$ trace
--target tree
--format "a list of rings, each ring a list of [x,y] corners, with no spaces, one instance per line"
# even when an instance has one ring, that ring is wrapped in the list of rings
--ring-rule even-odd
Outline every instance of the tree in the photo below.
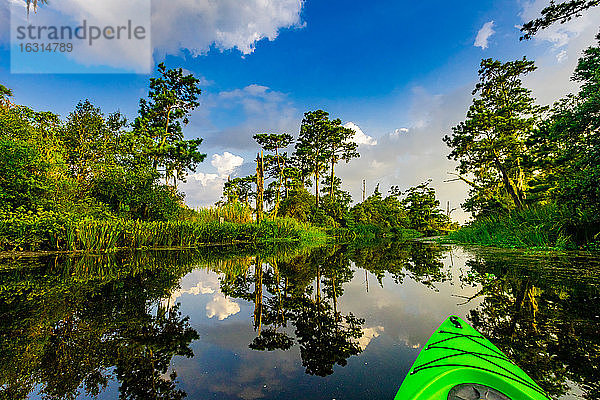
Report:
[[[50,187],[46,175],[48,165],[41,160],[38,150],[28,143],[18,140],[3,139],[0,139],[0,201],[4,206],[8,205],[12,208],[23,207],[27,209],[35,209],[40,203],[44,194],[49,191]]]
[[[572,79],[581,85],[578,94],[568,96],[555,105],[550,116],[541,127],[531,135],[532,162],[536,169],[540,188],[545,190],[551,200],[568,206],[571,214],[582,220],[585,226],[581,226],[577,229],[589,237],[579,237],[582,241],[591,240],[598,232],[597,224],[600,219],[600,143],[600,35],[597,35],[598,45],[585,50],[579,61]]]
[[[402,203],[406,210],[409,223],[409,227],[427,235],[431,235],[438,234],[440,229],[446,227],[449,223],[449,219],[439,208],[440,202],[436,197],[435,190],[428,185],[432,182],[428,181],[414,187],[409,188],[406,192]]]
[[[354,130],[342,126],[340,118],[332,121],[329,134],[326,143],[327,152],[330,158],[330,183],[331,181],[329,195],[334,199],[334,185],[335,179],[334,168],[337,163],[342,160],[348,163],[352,158],[356,158],[360,156],[357,150],[358,148],[358,143],[351,141],[355,134]]]
[[[116,157],[117,135],[126,122],[122,120],[123,125],[119,126],[116,122],[120,120],[119,114],[108,116],[113,125],[110,126],[99,108],[94,107],[88,99],[78,103],[74,111],[69,114],[64,128],[61,133],[61,138],[66,148],[67,160],[70,170],[78,181],[87,181],[94,173],[98,174],[100,169],[106,168],[107,164],[114,161]]]
[[[315,188],[315,204],[318,209],[319,203],[319,186],[320,178],[327,168],[327,164],[331,157],[330,151],[328,147],[329,136],[331,132],[331,123],[328,112],[321,110],[306,112],[302,121],[299,137],[295,147],[297,157],[306,161],[308,169],[308,174],[314,176]]]
[[[313,210],[315,202],[315,197],[308,192],[304,187],[300,187],[300,188],[290,191],[289,195],[283,200],[277,212],[278,216],[295,218],[300,221],[308,221],[313,213]]]
[[[12,90],[8,88],[1,84],[0,85],[0,106],[3,107],[9,107],[11,103],[10,99],[13,95],[13,94]]]
[[[228,179],[224,184],[223,189],[223,196],[227,202],[235,202],[239,201],[249,206],[249,199],[257,194],[252,191],[252,183],[256,181],[256,176],[253,175],[245,177],[237,177],[232,179]]]
[[[280,195],[284,177],[285,162],[286,158],[280,155],[279,150],[289,146],[293,141],[293,137],[286,133],[277,134],[275,133],[263,133],[252,136],[265,151],[270,151],[274,152],[276,169],[275,171],[278,179],[277,183],[276,204],[276,208],[279,204],[280,200]],[[269,161],[267,161],[267,165],[270,165]]]
[[[558,4],[553,0],[552,0],[549,6],[548,6],[541,11],[542,17],[528,22],[521,27],[521,31],[525,33],[520,39],[530,39],[539,31],[548,27],[557,22],[562,24],[571,20],[572,18],[580,16],[582,12],[593,7],[600,5],[600,0],[569,0]]]
[[[202,92],[198,86],[199,80],[192,75],[184,75],[183,69],[167,69],[163,63],[159,63],[158,68],[159,77],[150,79],[149,99],[140,99],[139,115],[134,122],[134,130],[139,135],[143,135],[147,140],[146,154],[152,161],[153,168],[164,168],[165,183],[172,177],[174,182],[181,180],[185,181],[185,170],[195,171],[196,164],[202,162],[206,156],[197,150],[203,139],[184,140],[182,127],[188,124],[190,113],[199,106],[198,97]]]
[[[31,7],[32,7],[35,13],[37,11],[38,3],[41,5],[44,4],[48,4],[48,0],[26,0],[27,6],[27,13],[29,16],[30,8]]]
[[[452,136],[445,136],[443,140],[452,150],[447,158],[460,162],[457,167],[458,177],[472,187],[470,198],[464,207],[475,213],[495,211],[499,208],[511,208],[522,209],[525,205],[525,190],[528,177],[523,165],[524,154],[526,154],[525,141],[530,132],[535,129],[544,109],[535,105],[530,91],[522,86],[521,77],[535,70],[534,62],[524,59],[503,63],[497,60],[487,59],[482,60],[479,72],[480,80],[472,94],[479,94],[467,112],[467,119],[454,127]],[[467,174],[473,175],[473,179],[468,179]]]

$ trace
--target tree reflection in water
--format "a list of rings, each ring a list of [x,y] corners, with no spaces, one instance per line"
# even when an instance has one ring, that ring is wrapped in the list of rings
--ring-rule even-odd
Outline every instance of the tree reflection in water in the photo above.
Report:
[[[254,327],[257,335],[248,347],[255,350],[287,350],[295,344],[299,345],[302,364],[309,375],[326,376],[333,373],[335,365],[346,366],[348,358],[361,352],[358,340],[362,337],[364,320],[350,313],[345,315],[338,311],[338,298],[343,295],[343,286],[352,279],[357,268],[363,268],[375,274],[380,282],[385,274],[391,274],[399,284],[407,274],[433,288],[433,283],[448,280],[448,274],[444,272],[441,260],[443,249],[437,246],[425,246],[414,243],[381,243],[378,247],[360,248],[343,245],[323,247],[286,259],[256,257],[252,265],[242,274],[235,275],[221,280],[221,291],[228,296],[254,302]]]
[[[50,258],[18,266],[2,266],[0,296],[0,362],[3,366],[0,375],[0,396],[9,399],[23,399],[38,386],[41,397],[53,399],[75,399],[80,390],[93,397],[105,389],[110,379],[119,379],[121,399],[182,399],[186,394],[176,388],[176,371],[167,371],[173,355],[192,356],[189,344],[199,337],[176,307],[166,308],[159,303],[176,286],[182,274],[189,269],[184,258],[166,268],[152,267],[167,261],[164,256],[157,260],[153,254],[140,254],[135,257],[103,256],[87,256],[79,258]]]
[[[583,397],[587,399],[600,399],[600,355],[599,300],[600,262],[585,258],[558,256],[531,257],[520,253],[503,252],[499,254],[487,252],[467,262],[471,272],[461,277],[465,283],[481,285],[478,295],[484,298],[482,304],[470,312],[470,320],[475,328],[490,339],[549,393],[556,398],[567,393],[569,389],[568,382],[576,383],[584,392]]]
[[[384,242],[375,246],[339,245],[308,249],[292,247],[248,248],[209,248],[196,251],[145,252],[96,256],[54,256],[43,259],[1,260],[0,268],[0,398],[25,399],[32,391],[50,399],[73,399],[81,392],[91,396],[99,394],[110,384],[118,384],[120,399],[182,399],[187,394],[177,385],[176,372],[170,365],[174,356],[193,356],[190,345],[199,336],[171,299],[182,277],[202,265],[218,274],[221,292],[227,296],[247,301],[254,309],[248,323],[254,326],[255,336],[249,343],[250,349],[261,351],[298,349],[305,372],[310,375],[326,377],[363,350],[358,343],[364,332],[364,315],[354,315],[350,310],[340,311],[340,298],[356,273],[362,278],[366,270],[380,283],[393,282],[400,285],[408,278],[433,291],[452,278],[450,265],[443,263],[449,248],[429,244]],[[600,338],[598,310],[600,262],[578,256],[532,255],[515,252],[495,252],[486,250],[471,256],[457,278],[462,285],[475,287],[478,293],[464,302],[473,325],[503,350],[535,380],[556,398],[568,391],[568,382],[575,382],[582,390],[586,399],[600,398]]]

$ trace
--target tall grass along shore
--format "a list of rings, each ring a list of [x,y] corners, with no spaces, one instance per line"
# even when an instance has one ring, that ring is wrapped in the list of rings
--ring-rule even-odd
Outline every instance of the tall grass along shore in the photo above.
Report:
[[[231,244],[245,242],[310,241],[324,241],[326,236],[324,231],[307,223],[300,222],[290,218],[266,218],[258,222],[253,221],[251,209],[240,206],[216,207],[191,212],[185,219],[173,221],[144,221],[119,218],[105,219],[78,219],[73,216],[43,211],[0,220],[0,248],[7,251],[21,250],[82,251],[106,251],[124,248],[192,247],[205,244]]]

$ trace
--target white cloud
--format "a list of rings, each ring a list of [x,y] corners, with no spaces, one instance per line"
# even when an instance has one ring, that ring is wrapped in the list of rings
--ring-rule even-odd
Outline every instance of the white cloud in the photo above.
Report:
[[[87,29],[86,40],[72,40],[74,50],[67,55],[74,63],[63,66],[59,72],[83,72],[81,66],[104,66],[142,73],[150,73],[152,61],[151,32],[151,7],[147,0],[103,0],[102,2],[73,0],[52,1],[39,7],[36,13],[31,12],[28,17],[26,10],[13,10],[12,15],[13,23],[21,25],[48,26],[68,26],[75,27],[80,26],[85,22]],[[133,28],[139,26],[145,29],[143,40],[123,38],[110,40],[102,38],[95,40],[89,46],[90,30],[92,26],[101,29],[108,27],[113,27],[113,36],[117,35],[116,27],[126,25],[130,20]],[[43,62],[39,68],[47,68]]]
[[[192,174],[188,177],[196,181],[197,181],[203,186],[208,186],[215,182],[222,182],[224,178],[224,177],[217,174],[206,173],[202,172],[199,172]]]
[[[566,50],[561,50],[556,56],[558,63],[561,63],[567,60],[568,58],[568,54]]]
[[[583,50],[597,43],[595,37],[598,32],[598,21],[600,21],[600,9],[593,8],[564,24],[556,23],[545,29],[539,31],[530,42],[542,49],[542,53],[536,57],[537,70],[524,79],[525,85],[533,90],[533,94],[541,104],[551,104],[568,93],[577,91],[578,84],[570,79],[572,75]],[[549,4],[547,0],[537,0],[524,3],[521,18],[524,23],[540,16],[540,11]]]
[[[215,274],[202,269],[196,269],[183,277],[180,281],[179,288],[172,292],[169,298],[163,300],[163,305],[174,305],[179,297],[185,294],[200,295],[212,294],[220,290],[220,286],[218,278]]]
[[[368,346],[373,338],[379,337],[382,332],[384,332],[384,326],[375,326],[373,327],[365,328],[362,330],[363,336],[358,339],[358,343],[359,347],[363,350]]]
[[[487,49],[489,44],[489,39],[495,32],[493,28],[495,24],[494,21],[489,21],[483,25],[483,27],[479,30],[474,43],[474,47],[479,47],[482,49]]]
[[[208,318],[212,318],[216,316],[219,320],[223,320],[229,317],[229,316],[237,314],[240,310],[240,306],[236,303],[228,298],[226,298],[223,294],[219,293],[212,297],[214,298],[206,305],[206,314]]]
[[[277,38],[281,29],[292,28],[302,28],[301,12],[304,5],[304,0],[212,0],[120,0],[87,1],[75,0],[50,1],[30,16],[31,21],[40,25],[56,25],[56,15],[62,15],[61,20],[81,23],[84,18],[91,24],[99,26],[114,25],[115,18],[137,20],[146,18],[143,25],[151,28],[152,45],[141,46],[135,41],[119,40],[106,40],[93,46],[82,46],[69,55],[79,63],[86,65],[104,65],[147,73],[152,61],[152,53],[161,59],[167,54],[180,55],[184,50],[195,56],[205,54],[213,48],[223,51],[237,48],[242,55],[252,54],[258,41],[265,39],[272,41]],[[8,38],[8,6],[5,1],[0,7],[0,21],[1,25],[0,40],[7,44]],[[22,12],[23,23],[27,23],[26,12]]]
[[[153,46],[161,53],[177,54],[183,49],[189,50],[193,56],[207,53],[213,46],[220,50],[236,49],[246,55],[254,51],[256,43],[262,39],[275,40],[282,28],[303,27],[300,14],[304,4],[304,0],[174,0],[153,0]]]
[[[597,32],[598,28],[598,21],[600,18],[600,10],[595,7],[590,10],[583,12],[581,16],[575,18],[563,24],[557,22],[546,28],[539,31],[533,38],[534,41],[540,43],[546,42],[551,44],[554,49],[561,54],[561,50],[574,40],[582,36],[587,36],[586,33],[591,29]],[[523,4],[523,8],[520,15],[523,23],[540,17],[542,9],[549,5],[549,0],[534,0],[532,1],[527,1]]]
[[[242,165],[244,160],[242,157],[238,156],[226,151],[222,155],[218,154],[213,154],[211,164],[216,168],[219,176],[224,177],[229,175],[237,168]]]
[[[186,194],[186,203],[193,207],[211,205],[218,201],[221,196],[223,186],[229,176],[234,175],[237,170],[243,165],[244,158],[226,151],[221,154],[213,154],[211,158],[211,164],[217,171],[217,173],[204,172],[200,171],[190,174],[186,183],[181,184],[181,188]],[[201,169],[205,164],[200,164]]]
[[[403,134],[407,134],[409,132],[409,128],[408,128],[402,127],[404,128],[399,128],[395,129],[391,134],[390,132],[390,137],[398,137]]]
[[[353,122],[347,122],[343,127],[352,129],[355,133],[354,138],[353,136],[353,141],[360,145],[366,145],[371,146],[377,144],[377,140],[372,137],[365,134],[360,127]]]

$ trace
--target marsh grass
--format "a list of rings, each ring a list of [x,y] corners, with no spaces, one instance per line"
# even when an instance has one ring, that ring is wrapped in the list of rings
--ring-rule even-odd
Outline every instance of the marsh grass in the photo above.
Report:
[[[518,211],[514,211],[508,214],[495,215],[480,218],[445,237],[443,241],[511,248],[531,248],[570,249],[576,246],[571,232],[575,231],[574,227],[578,225],[578,218],[567,210],[554,205],[545,206],[533,207]]]
[[[205,212],[188,219],[179,221],[147,221],[120,219],[88,220],[75,221],[58,217],[54,220],[46,215],[8,221],[0,221],[0,246],[5,250],[50,250],[104,252],[124,248],[140,249],[174,247],[193,247],[206,244],[223,244],[288,241],[325,241],[325,232],[308,224],[288,218],[268,218],[257,223],[252,221],[252,215],[244,207],[209,209]]]
[[[194,211],[188,218],[188,220],[201,223],[220,222],[222,217],[224,222],[228,222],[241,224],[250,223],[253,221],[253,211],[251,207],[242,203],[237,202],[235,203],[229,203],[219,206],[204,208],[200,208]]]

